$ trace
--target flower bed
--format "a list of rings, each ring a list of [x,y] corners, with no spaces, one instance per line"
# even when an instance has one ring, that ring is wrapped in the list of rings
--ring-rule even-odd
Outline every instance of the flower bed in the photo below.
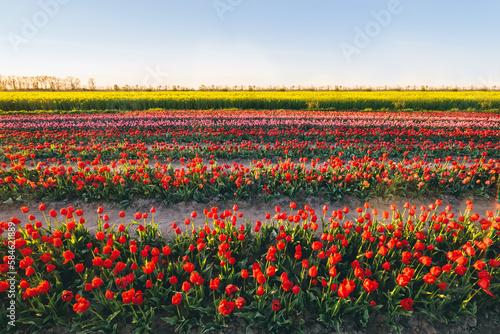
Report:
[[[122,159],[105,164],[97,158],[92,161],[83,161],[79,158],[72,158],[64,164],[59,161],[44,165],[39,162],[35,168],[26,167],[26,156],[9,156],[12,162],[9,167],[6,163],[0,164],[0,199],[11,201],[15,199],[42,199],[57,200],[79,198],[85,201],[105,200],[119,202],[126,206],[134,198],[162,199],[169,204],[192,200],[205,202],[212,198],[237,199],[263,198],[268,199],[284,195],[294,197],[299,194],[320,195],[335,201],[346,195],[353,195],[364,200],[375,197],[402,196],[409,194],[416,196],[450,194],[454,195],[473,194],[485,197],[493,196],[497,188],[500,161],[495,159],[471,159],[467,157],[437,159],[432,163],[418,157],[397,161],[389,160],[386,155],[378,158],[353,158],[347,161],[335,156],[322,163],[317,159],[300,158],[298,164],[288,160],[273,164],[266,161],[254,161],[252,166],[220,164],[212,160],[206,165],[201,158],[180,159],[180,168],[173,168],[171,164],[161,164],[157,161],[150,161],[145,154],[133,159],[122,153]]]
[[[16,115],[0,117],[0,136],[3,140],[2,149],[7,153],[18,155],[34,154],[39,158],[52,158],[63,159],[68,155],[93,160],[98,154],[104,160],[119,159],[121,154],[135,155],[139,153],[161,158],[193,158],[197,155],[202,158],[235,159],[239,158],[258,159],[285,156],[292,158],[329,158],[342,152],[344,156],[368,156],[377,157],[385,154],[390,157],[425,156],[432,158],[443,158],[451,155],[478,158],[484,153],[493,158],[499,158],[500,115],[476,113],[401,113],[280,111],[265,111],[172,111],[138,112],[117,114],[28,116]]]
[[[118,322],[132,323],[138,332],[150,331],[155,315],[183,332],[194,326],[204,326],[205,331],[222,329],[236,317],[250,326],[266,327],[271,331],[296,328],[302,324],[306,309],[317,321],[337,327],[344,317],[352,315],[365,325],[369,315],[377,311],[385,313],[390,326],[394,316],[422,312],[436,318],[451,319],[474,314],[477,307],[497,304],[500,287],[499,277],[500,215],[490,211],[483,217],[473,212],[473,204],[469,202],[466,212],[456,216],[438,200],[427,207],[416,208],[408,203],[402,208],[391,207],[384,211],[382,221],[375,220],[369,204],[355,210],[357,218],[346,222],[345,215],[350,209],[314,211],[307,206],[300,209],[290,202],[290,208],[276,207],[260,221],[249,223],[235,205],[231,210],[213,207],[201,213],[193,212],[181,226],[172,225],[172,235],[166,239],[160,235],[153,208],[147,213],[137,213],[131,220],[122,214],[122,224],[109,226],[107,215],[99,208],[98,231],[93,235],[87,231],[83,212],[70,207],[48,212],[42,204],[36,211],[23,206],[25,218],[2,222],[3,244],[0,248],[4,263],[0,265],[0,289],[2,296],[2,312],[7,315],[10,265],[17,270],[14,298],[17,302],[18,322],[33,331],[38,328],[57,325],[80,330],[113,332]],[[15,247],[15,254],[9,253],[7,231],[14,233],[9,237]],[[204,227],[194,228],[194,220],[205,221]],[[138,227],[137,234],[129,233],[131,226]],[[2,327],[7,328],[6,318],[1,318]]]

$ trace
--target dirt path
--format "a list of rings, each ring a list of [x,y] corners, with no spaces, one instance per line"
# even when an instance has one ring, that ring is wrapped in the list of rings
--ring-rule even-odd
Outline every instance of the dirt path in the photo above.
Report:
[[[220,212],[227,209],[232,210],[234,204],[238,204],[239,210],[244,216],[238,219],[237,224],[245,223],[245,218],[254,224],[256,220],[265,221],[265,213],[275,214],[275,206],[280,206],[284,212],[289,213],[290,209],[289,205],[292,200],[298,205],[295,211],[302,208],[307,204],[316,211],[318,217],[322,216],[322,209],[324,204],[328,205],[327,217],[331,216],[332,210],[340,210],[346,206],[351,209],[346,219],[352,219],[357,216],[355,210],[359,207],[363,207],[364,202],[354,197],[347,197],[335,202],[327,201],[318,197],[307,198],[301,197],[292,199],[284,197],[266,203],[260,200],[248,201],[212,201],[208,203],[184,202],[173,205],[166,206],[160,201],[145,200],[141,199],[134,201],[126,208],[120,207],[118,203],[99,202],[85,203],[80,200],[53,202],[45,202],[47,212],[53,209],[59,212],[61,208],[72,207],[83,210],[84,216],[87,220],[86,226],[92,232],[96,231],[97,209],[100,205],[104,208],[103,214],[108,214],[110,224],[121,224],[121,219],[118,214],[122,211],[126,213],[125,223],[135,219],[134,215],[138,212],[149,213],[152,206],[156,207],[155,222],[160,223],[160,229],[163,235],[172,234],[171,226],[174,221],[184,230],[184,220],[191,217],[191,212],[196,211],[199,215],[194,221],[195,225],[200,226],[206,223],[203,214],[204,209],[210,210],[212,206],[217,206]],[[446,205],[450,205],[453,213],[457,214],[466,210],[466,200],[472,200],[474,205],[473,211],[484,217],[487,210],[495,211],[496,199],[472,198],[474,197],[460,198],[446,196],[442,198],[441,213]],[[401,198],[388,198],[384,199],[374,199],[370,201],[370,209],[377,209],[378,213],[377,218],[381,221],[383,210],[390,211],[390,205],[395,204],[400,211],[404,210],[403,206],[407,201],[412,205],[416,205],[418,215],[422,205],[427,206],[435,202],[436,198],[419,198],[415,199]],[[27,217],[22,213],[20,208],[25,205],[30,209],[30,214],[35,215],[36,219],[43,221],[43,217],[38,208],[40,201],[25,204],[14,204],[10,206],[5,204],[0,204],[0,221],[9,221],[11,217],[18,217],[23,223],[27,222]]]

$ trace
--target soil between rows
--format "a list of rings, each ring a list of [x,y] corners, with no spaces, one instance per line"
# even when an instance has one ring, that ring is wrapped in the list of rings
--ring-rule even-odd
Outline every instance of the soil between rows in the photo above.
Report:
[[[295,198],[283,197],[266,202],[261,200],[242,201],[214,199],[206,203],[198,203],[194,201],[179,203],[167,206],[160,200],[139,199],[131,201],[130,206],[122,207],[117,203],[102,201],[87,203],[77,199],[54,202],[40,201],[33,201],[26,203],[0,204],[0,221],[10,221],[11,216],[19,218],[23,223],[27,223],[27,217],[21,211],[21,206],[27,206],[30,210],[29,214],[35,215],[36,219],[43,222],[43,216],[38,208],[40,203],[44,203],[46,207],[46,213],[53,209],[59,213],[60,209],[71,206],[77,210],[81,209],[86,220],[85,226],[93,233],[98,229],[96,222],[98,218],[97,207],[103,206],[103,213],[109,216],[108,224],[122,224],[122,219],[118,216],[121,211],[125,212],[125,224],[135,219],[135,213],[140,212],[149,214],[147,222],[151,220],[150,210],[153,205],[156,209],[155,218],[155,223],[159,223],[159,228],[163,236],[174,233],[171,228],[174,221],[183,230],[185,218],[190,218],[193,211],[198,212],[198,217],[193,220],[195,226],[201,226],[205,225],[204,209],[210,210],[215,205],[219,210],[232,210],[234,205],[238,205],[238,211],[244,215],[237,220],[237,224],[244,224],[246,219],[254,224],[257,220],[265,221],[266,213],[276,214],[275,207],[280,205],[282,212],[290,213],[290,202],[295,202],[297,206],[294,212],[303,208],[306,204],[316,211],[318,218],[322,217],[322,210],[324,205],[328,206],[326,218],[330,217],[333,210],[340,210],[347,206],[350,210],[345,220],[352,220],[357,217],[356,208],[364,206],[365,202],[353,196],[347,196],[338,201],[330,201],[317,197],[308,197],[300,196]],[[442,203],[436,212],[442,212],[447,205],[451,205],[451,212],[457,214],[465,212],[467,200],[471,200],[474,205],[474,212],[484,217],[487,211],[496,211],[496,199],[475,198],[471,196],[460,198],[452,196],[441,196]],[[376,209],[379,213],[375,217],[378,221],[382,220],[383,209],[390,212],[390,205],[395,204],[402,214],[404,204],[408,202],[412,205],[416,205],[416,216],[420,213],[421,206],[428,206],[436,201],[436,198],[421,198],[395,197],[393,198],[377,198],[369,200],[370,206],[367,212],[371,213],[372,209]],[[58,219],[62,219],[62,215],[58,215]]]
[[[393,322],[400,330],[400,334],[472,334],[476,333],[487,334],[492,334],[499,333],[500,319],[500,305],[495,305],[492,307],[485,307],[478,309],[475,317],[465,317],[455,321],[446,323],[439,320],[433,319],[424,314],[416,313],[409,317],[401,316],[394,317]],[[344,318],[339,328],[341,334],[394,334],[398,333],[396,330],[386,325],[386,316],[380,312],[376,312],[370,316],[366,329],[361,327],[358,320],[353,318]],[[338,332],[332,327],[326,328],[320,323],[312,321],[307,321],[308,315],[305,314],[306,323],[298,328],[305,334],[333,334]],[[152,333],[157,334],[173,334],[176,328],[161,320],[162,314],[158,314],[153,329]],[[228,334],[240,334],[245,333],[244,329],[247,325],[238,319],[234,319],[221,333]],[[52,327],[37,331],[37,334],[73,334],[76,332],[69,332],[66,328],[60,327]],[[133,334],[134,330],[133,325],[119,323],[117,331],[118,334]],[[265,334],[270,333],[265,328],[251,327],[245,332],[248,334]],[[201,334],[203,328],[193,328],[188,334]],[[14,334],[26,334],[26,328],[15,330]],[[287,331],[282,331],[283,334],[291,334]]]

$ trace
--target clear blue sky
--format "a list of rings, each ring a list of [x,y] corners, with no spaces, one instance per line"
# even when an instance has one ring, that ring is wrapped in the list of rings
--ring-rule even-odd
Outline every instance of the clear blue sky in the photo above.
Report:
[[[202,85],[317,85],[434,85],[500,85],[500,1],[424,0],[217,0],[140,0],[71,0],[11,1],[0,0],[0,75],[37,75],[76,76],[86,83],[89,77],[94,77],[98,85],[173,84],[195,87]]]

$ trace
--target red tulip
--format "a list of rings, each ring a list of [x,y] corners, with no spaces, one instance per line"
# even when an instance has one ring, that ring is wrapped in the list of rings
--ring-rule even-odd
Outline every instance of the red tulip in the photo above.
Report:
[[[390,263],[386,261],[382,266],[384,270],[389,271],[390,269]]]
[[[376,280],[374,280],[372,281],[366,278],[363,282],[363,287],[367,293],[369,293],[375,291],[378,287],[379,285]]]
[[[189,291],[191,287],[191,284],[189,282],[185,281],[184,283],[183,281],[182,287],[182,291],[185,292]]]
[[[89,301],[82,297],[79,297],[77,303],[73,305],[73,310],[76,312],[83,313],[83,312],[87,311],[90,305]]]
[[[243,308],[246,304],[246,302],[244,298],[242,297],[238,297],[235,302],[235,306],[239,309],[243,309]],[[235,211],[237,211],[236,209]]]
[[[245,269],[244,268],[241,272],[241,277],[244,279],[246,279],[248,276],[249,275],[247,270]]]
[[[122,299],[123,303],[128,304],[132,302],[134,294],[135,294],[135,289],[131,289],[131,290],[126,291],[122,293]]]
[[[239,290],[238,287],[232,284],[228,284],[230,285],[227,285],[225,289],[225,293],[228,295],[231,295]]]
[[[315,266],[311,266],[313,267],[310,267],[308,272],[309,276],[314,278],[315,277],[317,276],[317,268]]]
[[[280,304],[279,300],[275,300],[277,299],[273,300],[272,305],[272,309],[273,311],[277,311],[280,310],[281,307]]]
[[[114,297],[115,293],[109,290],[108,289],[105,295],[106,298],[108,299],[112,299]]]
[[[186,272],[191,273],[194,269],[194,265],[188,262],[186,262],[183,266],[183,268]]]
[[[72,300],[74,296],[73,292],[72,291],[68,291],[64,290],[61,299],[66,302],[68,302]]]
[[[182,296],[181,294],[177,292],[172,298],[172,303],[173,305],[177,305],[181,303],[182,301]]]
[[[347,298],[351,291],[345,286],[347,285],[341,284],[338,287],[338,294],[341,299]]]
[[[225,299],[221,301],[219,306],[218,309],[220,313],[224,316],[225,316],[229,314],[233,311],[235,304],[234,302],[230,301],[229,302]]]
[[[424,283],[425,281],[428,284],[434,284],[436,282],[437,278],[438,277],[436,277],[430,273],[429,273],[423,276]]]
[[[217,290],[219,287],[220,281],[219,277],[214,278],[216,279],[211,279],[210,281],[209,288],[213,290]]]
[[[269,266],[266,270],[266,275],[270,277],[275,275],[276,269],[274,266]]]
[[[75,256],[72,252],[68,250],[68,251],[63,252],[63,256],[65,260],[63,264],[66,264],[67,262],[73,260]]]
[[[408,285],[411,280],[410,276],[398,274],[398,277],[396,279],[396,283],[401,286],[404,287]]]
[[[144,301],[143,295],[142,291],[138,291],[132,296],[132,300],[133,304],[137,305],[141,305]]]
[[[464,275],[467,270],[466,266],[460,265],[458,266],[454,269],[455,273],[456,273],[461,276],[462,275]]]
[[[407,311],[413,311],[413,307],[412,309],[413,304],[413,300],[411,298],[407,298],[402,300],[401,300],[400,304],[403,309]]]

